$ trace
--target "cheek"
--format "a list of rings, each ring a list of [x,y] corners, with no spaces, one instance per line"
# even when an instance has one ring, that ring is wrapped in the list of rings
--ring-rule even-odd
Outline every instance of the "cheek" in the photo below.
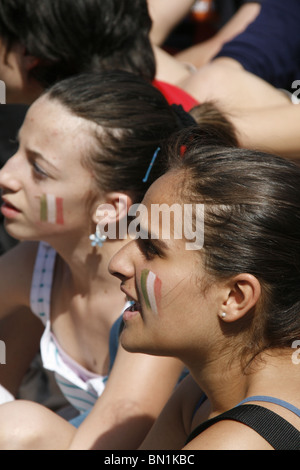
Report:
[[[156,316],[158,315],[162,316],[170,310],[172,311],[178,307],[182,309],[181,301],[185,306],[187,299],[186,293],[189,286],[185,284],[182,279],[179,280],[170,278],[170,275],[164,276],[164,280],[163,282],[157,274],[145,268],[141,273],[140,280],[141,291],[144,304],[148,310],[152,312],[152,314]]]
[[[60,225],[64,225],[64,200],[62,197],[58,197],[52,194],[43,194],[39,199],[39,218],[41,222],[46,222],[51,224]]]
[[[141,274],[141,280],[140,278],[141,288],[142,294],[147,308],[151,310],[157,316],[159,313],[161,301],[161,296],[162,282],[156,274],[151,271],[144,269]]]
[[[59,232],[66,227],[66,200],[62,197],[53,193],[42,193],[34,196],[26,211],[26,218],[28,223],[36,228],[40,234],[41,237],[50,234]]]

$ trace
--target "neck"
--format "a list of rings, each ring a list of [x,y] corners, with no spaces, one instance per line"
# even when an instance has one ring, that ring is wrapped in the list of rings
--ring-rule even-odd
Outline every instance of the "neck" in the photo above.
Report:
[[[39,98],[44,91],[44,88],[37,82],[32,79],[24,87],[19,90],[19,92],[15,90],[11,92],[7,89],[6,100],[6,104],[12,104],[25,105],[30,106],[35,100]]]
[[[109,273],[108,269],[109,263],[113,255],[127,243],[127,240],[113,240],[104,242],[102,247],[92,247],[87,236],[84,239],[76,240],[68,238],[68,243],[56,242],[55,240],[49,241],[51,245],[57,252],[65,264],[66,271],[68,280],[73,287],[75,291],[83,293],[90,293],[99,291],[99,284],[104,290],[106,286],[116,287],[119,291],[120,281]]]
[[[263,353],[253,360],[250,366],[245,370],[242,366],[239,360],[230,361],[228,356],[222,356],[204,365],[192,363],[188,366],[192,376],[209,399],[211,405],[212,415],[223,412],[233,407],[245,398],[254,395],[267,395],[283,399],[289,402],[289,396],[293,401],[294,393],[300,388],[300,378],[295,366],[291,359],[291,351],[282,350],[279,352],[271,352]],[[234,357],[234,351],[231,351],[232,357]],[[288,382],[290,387],[285,387]]]

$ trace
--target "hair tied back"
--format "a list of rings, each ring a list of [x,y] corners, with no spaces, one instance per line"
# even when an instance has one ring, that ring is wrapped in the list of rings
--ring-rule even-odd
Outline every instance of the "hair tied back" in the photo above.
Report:
[[[197,122],[195,120],[189,113],[185,111],[182,105],[173,104],[171,106],[174,111],[176,115],[181,128],[185,128],[195,126],[197,126]]]

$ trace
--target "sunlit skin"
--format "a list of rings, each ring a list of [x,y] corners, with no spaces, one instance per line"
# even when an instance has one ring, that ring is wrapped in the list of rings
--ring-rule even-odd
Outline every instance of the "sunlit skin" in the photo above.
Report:
[[[151,308],[154,313],[158,314],[159,310],[159,306],[161,295],[161,282],[159,278],[151,271],[147,270],[143,270],[141,274],[141,284],[143,295],[147,308]]]
[[[112,324],[123,309],[125,297],[118,289],[118,282],[108,273],[107,265],[115,248],[114,243],[107,243],[99,256],[96,249],[92,247],[89,238],[94,229],[93,215],[98,204],[104,201],[104,196],[96,187],[92,173],[83,162],[85,156],[90,150],[89,144],[92,140],[93,124],[70,113],[68,109],[55,100],[42,96],[30,107],[18,135],[19,147],[15,155],[10,158],[0,172],[0,182],[3,203],[0,209],[5,217],[5,227],[12,236],[23,241],[41,241],[49,243],[59,255],[56,260],[51,317],[52,330],[61,346],[74,360],[95,373],[103,374],[108,370],[107,335]],[[41,219],[41,202],[46,194],[63,202],[63,224]],[[32,272],[29,264],[28,279],[31,279]],[[19,249],[26,251],[26,245],[20,244]],[[115,244],[119,246],[119,241],[115,240]]]
[[[126,327],[122,334],[122,345],[130,350],[156,354],[175,355],[186,361],[195,347],[200,353],[207,348],[209,342],[213,347],[219,325],[213,312],[217,312],[216,300],[219,295],[216,287],[203,294],[201,284],[201,278],[204,274],[204,270],[199,252],[186,250],[186,239],[165,239],[150,239],[150,234],[148,239],[139,239],[129,242],[119,253],[115,255],[110,264],[111,272],[117,273],[122,280],[121,289],[129,298],[137,303],[128,311],[124,313],[124,318]],[[148,222],[141,220],[142,231],[147,225],[148,233],[159,234],[161,227],[151,225],[151,204],[172,204],[179,201],[174,201],[174,178],[178,180],[177,176],[163,176],[151,186],[142,203],[148,208]],[[142,276],[146,269],[152,272],[160,281],[159,315],[149,308],[149,304],[145,298],[141,282]],[[203,338],[200,346],[199,336]]]
[[[110,269],[121,281],[121,290],[136,304],[124,314],[125,327],[121,336],[122,346],[131,351],[178,357],[184,362],[191,374],[178,388],[145,440],[141,448],[148,449],[270,449],[270,445],[249,427],[227,420],[214,425],[185,447],[184,443],[187,435],[200,423],[234,407],[245,398],[260,394],[281,397],[298,405],[296,389],[299,381],[288,351],[281,351],[280,355],[272,350],[252,360],[246,371],[241,360],[241,347],[245,338],[238,325],[257,304],[261,294],[260,282],[250,273],[239,273],[226,279],[218,279],[209,274],[205,265],[205,250],[186,251],[185,240],[171,238],[167,240],[162,238],[132,240],[117,253],[110,262]],[[152,184],[143,201],[150,214],[151,204],[164,203],[171,205],[176,202],[181,203],[173,188],[182,187],[182,173],[174,171],[166,174]],[[141,274],[147,270],[153,272],[161,281],[161,294],[158,316],[154,313],[145,300],[141,283]],[[298,418],[272,404],[263,404],[285,417],[295,426],[299,427]],[[143,228],[157,235],[161,230],[161,226],[153,226],[149,217],[148,222],[140,221]],[[203,391],[208,399],[197,409],[197,403]],[[287,379],[290,384],[289,388],[284,387]]]
[[[40,219],[45,222],[47,221],[55,224],[59,224],[64,225],[63,212],[63,199],[50,194],[44,194],[40,200]]]
[[[57,102],[42,97],[30,108],[18,136],[19,148],[15,155],[10,158],[0,172],[0,183],[3,201],[2,212],[5,217],[6,230],[13,236],[23,240],[28,239],[32,240],[41,239],[49,241],[64,232],[70,237],[75,238],[90,226],[91,220],[87,203],[93,189],[93,180],[89,171],[82,166],[81,158],[84,154],[84,128],[89,136],[89,124],[82,119],[73,115],[65,108]],[[53,223],[46,218],[41,217],[41,204],[46,195],[62,202],[63,212],[61,219],[64,223]],[[73,157],[79,154],[79,158]]]
[[[122,217],[124,207],[130,207],[131,201],[127,193],[105,192],[95,184],[95,179],[86,162],[94,149],[95,125],[70,113],[59,101],[51,100],[46,95],[37,100],[30,109],[18,136],[19,150],[6,164],[0,173],[0,185],[3,191],[5,219],[7,228],[12,235],[25,241],[0,258],[1,272],[7,274],[0,284],[1,292],[0,319],[21,305],[27,317],[33,317],[30,302],[33,269],[39,240],[48,242],[57,252],[51,297],[51,330],[62,349],[77,363],[95,374],[105,375],[110,371],[109,340],[112,324],[120,315],[125,303],[125,295],[120,291],[118,279],[111,276],[108,270],[108,263],[114,253],[127,243],[126,239],[109,239],[100,247],[91,245],[90,235],[95,232],[97,206],[107,204],[114,207],[114,217]],[[141,441],[176,385],[183,366],[177,359],[131,354],[120,347],[103,393],[79,431],[55,414],[36,404],[18,401],[1,406],[0,448],[6,448],[94,448],[135,448]],[[27,343],[34,342],[30,324],[26,320],[20,336],[20,329],[15,322],[16,333],[8,336],[7,349],[19,352],[19,342],[26,338],[21,366],[26,370],[32,358]],[[63,202],[63,225],[41,218],[41,203],[47,195]],[[9,369],[9,388],[17,391],[23,376],[16,353],[16,366]],[[36,336],[34,345],[38,351],[40,337]],[[7,420],[6,409],[10,415]]]

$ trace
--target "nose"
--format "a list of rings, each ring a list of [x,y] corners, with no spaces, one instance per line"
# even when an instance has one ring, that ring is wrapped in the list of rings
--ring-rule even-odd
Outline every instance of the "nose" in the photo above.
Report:
[[[17,153],[15,155],[9,158],[3,167],[0,171],[0,188],[3,190],[8,190],[13,192],[17,192],[21,186],[21,178],[19,177],[20,171],[20,166],[17,159]]]
[[[113,275],[120,279],[122,282],[134,276],[134,265],[132,261],[134,259],[133,256],[135,241],[133,240],[128,242],[114,255],[110,261],[109,266],[109,272]]]

